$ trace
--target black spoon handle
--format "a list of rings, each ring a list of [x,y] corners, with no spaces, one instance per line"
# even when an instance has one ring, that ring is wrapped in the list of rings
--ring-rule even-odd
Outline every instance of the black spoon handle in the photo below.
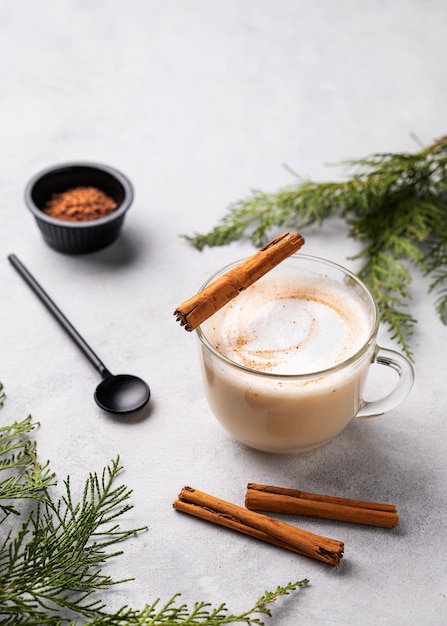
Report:
[[[13,253],[7,257],[13,266],[46,307],[88,359],[99,372],[103,378],[111,375],[109,371],[99,358],[69,321],[58,307],[19,259]]]

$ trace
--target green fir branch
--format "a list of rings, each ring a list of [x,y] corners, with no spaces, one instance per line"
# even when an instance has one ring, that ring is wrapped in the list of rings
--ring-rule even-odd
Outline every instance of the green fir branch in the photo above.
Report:
[[[159,598],[153,603],[145,607],[140,611],[134,611],[125,607],[115,615],[103,615],[87,622],[85,626],[175,626],[179,625],[188,626],[198,625],[203,626],[221,626],[227,624],[248,624],[260,626],[264,626],[265,622],[258,616],[273,617],[272,612],[266,605],[275,601],[279,598],[307,585],[309,581],[306,579],[292,583],[283,586],[278,586],[274,592],[267,591],[255,603],[250,609],[237,615],[229,613],[227,605],[223,603],[213,608],[211,604],[204,602],[197,602],[191,607],[178,601],[180,594],[176,594],[166,603],[161,605]]]
[[[5,515],[0,520],[0,528],[8,516],[8,500],[28,502],[26,514],[17,507],[10,511],[16,514],[8,519],[16,522],[3,536],[0,546],[0,626],[123,626],[166,626],[185,625],[217,626],[240,623],[262,626],[261,617],[273,617],[266,605],[306,585],[307,579],[279,587],[273,592],[266,592],[250,609],[239,614],[231,614],[224,602],[215,607],[205,602],[197,602],[191,607],[178,601],[180,594],[176,594],[164,604],[158,599],[139,611],[126,606],[113,613],[108,612],[100,593],[132,578],[116,580],[102,569],[105,564],[123,553],[116,545],[147,528],[123,529],[120,524],[122,516],[134,507],[129,501],[132,491],[125,486],[116,483],[122,468],[118,457],[100,473],[91,473],[86,480],[80,498],[74,499],[70,476],[63,482],[64,494],[56,499],[52,493],[56,483],[48,464],[39,465],[35,443],[27,438],[36,425],[28,418],[0,428],[0,453],[1,469],[12,474],[0,484],[0,499],[4,501]],[[0,382],[0,408],[3,404],[4,396]]]
[[[26,436],[37,427],[29,416],[21,422],[16,422],[9,426],[0,427],[0,510],[6,518],[11,513],[19,515],[16,507],[11,501],[30,499],[47,501],[46,489],[55,483],[54,474],[50,471],[48,463],[42,465],[37,461],[36,446],[35,442],[29,440]],[[0,385],[0,409],[3,403],[4,394]]]
[[[445,232],[445,236],[435,241],[426,256],[426,274],[431,276],[431,282],[429,288],[429,293],[433,292],[437,294],[436,301],[436,310],[442,322],[447,326],[447,220],[446,218]]]
[[[408,356],[412,356],[410,340],[416,320],[406,310],[411,300],[412,269],[416,269],[433,279],[428,288],[437,294],[436,309],[443,324],[447,324],[447,136],[414,153],[382,153],[344,163],[347,179],[339,182],[315,182],[298,178],[298,183],[274,193],[267,193],[257,190],[248,197],[232,204],[219,223],[208,233],[184,235],[185,239],[198,249],[228,244],[246,237],[258,248],[271,239],[272,229],[280,227],[305,233],[306,227],[315,223],[321,226],[330,216],[338,216],[349,225],[350,236],[360,241],[364,248],[354,258],[364,261],[359,273],[372,290],[379,303],[382,321],[387,325]]]

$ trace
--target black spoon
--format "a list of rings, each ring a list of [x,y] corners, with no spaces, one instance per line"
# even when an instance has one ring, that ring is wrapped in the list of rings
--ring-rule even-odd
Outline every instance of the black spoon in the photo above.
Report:
[[[103,409],[109,412],[122,414],[133,412],[143,407],[150,400],[150,387],[141,379],[135,376],[126,374],[112,375],[106,367],[64,315],[19,259],[12,253],[8,258],[11,263],[18,272],[77,345],[101,375],[103,380],[96,389],[94,396],[96,403]]]

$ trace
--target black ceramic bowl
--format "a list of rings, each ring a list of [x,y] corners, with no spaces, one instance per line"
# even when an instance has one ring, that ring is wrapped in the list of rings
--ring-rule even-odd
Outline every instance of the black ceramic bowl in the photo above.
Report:
[[[35,219],[44,239],[49,246],[58,251],[70,254],[81,254],[93,252],[104,248],[112,243],[119,235],[125,215],[133,200],[133,189],[129,180],[114,168],[101,164],[79,162],[63,164],[45,169],[33,177],[28,184],[25,191],[25,202]],[[44,213],[43,209],[47,202],[56,193],[60,193],[77,187],[95,187],[111,197],[118,205],[114,211],[105,217],[87,221],[68,221],[52,217]]]

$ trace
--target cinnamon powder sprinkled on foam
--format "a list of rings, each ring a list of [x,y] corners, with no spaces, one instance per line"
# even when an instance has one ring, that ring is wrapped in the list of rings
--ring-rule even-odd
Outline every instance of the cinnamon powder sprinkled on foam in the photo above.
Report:
[[[337,286],[322,280],[320,288],[309,282],[282,282],[280,290],[276,284],[271,290],[268,279],[263,279],[239,296],[239,300],[229,303],[225,312],[218,312],[219,323],[214,322],[210,339],[221,353],[244,366],[258,371],[282,373],[290,372],[297,373],[322,369],[342,362],[357,350],[362,340],[363,315],[355,299],[349,298],[344,302],[345,292]],[[275,334],[275,325],[279,318],[272,316],[266,310],[266,318],[262,314],[265,305],[276,302],[280,311],[286,308],[286,304],[294,301],[303,303],[303,308],[296,312],[292,309],[290,318],[279,322],[283,327],[281,334],[282,339],[278,345],[274,339],[271,345],[270,327]],[[314,305],[334,314],[321,326],[319,312],[312,309]],[[315,349],[309,353],[308,343],[313,344],[316,339]],[[252,300],[250,307],[246,308],[246,297]],[[292,362],[297,364],[291,370],[289,366]],[[342,342],[337,350],[336,346],[340,340]],[[225,324],[228,319],[232,320],[230,324]],[[342,338],[346,331],[347,337]]]

